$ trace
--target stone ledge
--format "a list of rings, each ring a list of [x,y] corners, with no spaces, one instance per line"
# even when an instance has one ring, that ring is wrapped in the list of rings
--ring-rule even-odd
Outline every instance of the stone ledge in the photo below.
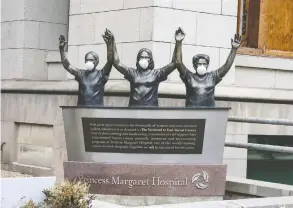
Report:
[[[6,170],[11,171],[23,173],[32,175],[43,176],[52,176],[53,174],[53,172],[51,168],[48,168],[36,166],[23,164],[16,162],[12,162],[10,165],[9,163],[7,167],[6,165]]]
[[[280,207],[285,208],[289,207],[288,208],[293,206],[293,197],[270,197],[272,198],[268,198],[246,199],[236,200],[218,201],[214,201],[196,202],[192,203],[170,204],[159,205],[147,206],[135,206],[133,207],[140,208],[192,208],[196,207],[197,208],[276,208]],[[92,208],[126,208],[126,206],[125,206],[109,203],[102,201],[94,200],[92,204]]]
[[[289,196],[293,196],[293,186],[282,184],[267,182],[242,178],[227,176],[226,189],[226,191],[250,195],[262,197],[274,197]]]
[[[270,57],[255,56],[249,55],[243,55],[237,54],[236,58],[235,59],[235,66],[242,66],[246,67],[262,69],[267,70],[267,69],[272,70],[282,70],[289,71],[293,72],[293,59],[286,58]]]
[[[220,85],[216,87],[215,98],[222,99],[250,101],[271,102],[292,103],[293,101],[293,90],[264,89],[258,88],[245,88],[229,86],[222,86]],[[76,81],[37,81],[15,80],[2,80],[1,91],[3,93],[29,93],[37,93],[76,94],[77,92],[78,86]],[[180,98],[185,98],[185,87],[183,83],[169,82],[165,82],[160,85],[159,90],[159,94],[167,97],[170,96],[174,96]],[[129,92],[129,85],[126,81],[118,80],[110,80],[106,85],[105,92],[111,94],[125,94]]]

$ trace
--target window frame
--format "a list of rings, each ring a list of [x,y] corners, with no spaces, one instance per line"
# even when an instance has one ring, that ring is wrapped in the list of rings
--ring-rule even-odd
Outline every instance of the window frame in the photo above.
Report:
[[[249,30],[248,25],[249,24],[246,24],[246,28],[242,28],[243,22],[243,2],[246,1],[247,17],[249,16],[249,12],[248,5],[250,0],[238,0],[238,4],[237,25],[237,33],[241,34],[242,36],[242,30],[245,29],[246,31],[245,35],[243,35],[243,41],[242,45],[246,45],[245,46],[241,46],[237,52],[238,54],[249,55],[259,56],[272,57],[288,58],[293,59],[293,51],[286,51],[276,50],[266,49],[265,46],[265,36],[262,34],[265,34],[266,30],[266,21],[260,21],[258,27],[258,44],[257,48],[248,47],[246,46],[248,37]],[[261,0],[260,11],[260,16],[259,14],[260,18],[264,12],[265,14],[265,7],[268,0]],[[248,18],[245,19],[248,20]],[[251,0],[254,1],[256,0]]]

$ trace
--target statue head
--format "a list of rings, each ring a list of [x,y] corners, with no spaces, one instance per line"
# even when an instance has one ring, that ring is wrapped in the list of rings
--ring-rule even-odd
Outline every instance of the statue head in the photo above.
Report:
[[[92,51],[88,52],[85,56],[85,66],[86,70],[91,70],[95,69],[99,62],[99,58],[98,54]]]
[[[198,54],[194,56],[192,61],[193,63],[194,68],[196,71],[198,75],[202,76],[206,74],[209,64],[210,60],[210,57],[207,55],[202,54]]]
[[[138,69],[145,70],[150,69],[150,70],[154,69],[154,65],[153,56],[151,50],[150,50],[146,48],[142,48],[138,53],[136,63],[136,65]]]

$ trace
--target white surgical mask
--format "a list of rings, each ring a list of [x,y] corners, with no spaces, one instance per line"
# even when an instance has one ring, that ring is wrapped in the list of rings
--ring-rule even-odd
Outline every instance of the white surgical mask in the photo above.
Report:
[[[196,70],[199,75],[203,75],[206,74],[207,70],[207,68],[202,65],[198,66],[197,70]]]
[[[147,69],[149,64],[147,60],[145,59],[140,59],[139,64],[142,69]]]
[[[85,69],[88,70],[92,70],[94,67],[94,63],[90,61],[87,61],[85,64]]]

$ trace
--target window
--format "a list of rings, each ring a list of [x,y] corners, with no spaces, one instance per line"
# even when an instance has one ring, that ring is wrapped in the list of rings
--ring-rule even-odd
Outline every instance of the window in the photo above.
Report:
[[[276,153],[263,151],[251,150],[247,150],[247,178],[250,179],[265,181],[286,184],[293,185],[293,154],[281,153]],[[282,146],[293,147],[293,136],[278,136],[256,135],[249,135],[248,140],[249,143],[272,145]]]
[[[238,25],[237,30],[243,37],[242,49],[241,47],[238,53],[271,56],[276,56],[289,58],[293,58],[293,0],[238,0]]]

